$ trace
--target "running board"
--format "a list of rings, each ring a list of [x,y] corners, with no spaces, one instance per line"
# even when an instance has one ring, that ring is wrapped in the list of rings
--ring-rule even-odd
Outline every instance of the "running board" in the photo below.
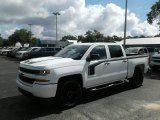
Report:
[[[109,87],[116,86],[116,85],[120,85],[127,82],[127,80],[122,80],[124,81],[118,81],[110,83],[96,87],[89,89],[91,91],[95,91],[105,89]]]

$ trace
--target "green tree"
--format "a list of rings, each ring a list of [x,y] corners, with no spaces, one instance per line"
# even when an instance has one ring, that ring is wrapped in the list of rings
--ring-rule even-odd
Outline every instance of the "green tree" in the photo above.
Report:
[[[36,46],[37,45],[37,41],[38,39],[34,37],[33,36],[30,42],[30,46]]]
[[[3,46],[5,46],[6,47],[11,45],[9,41],[10,40],[4,39],[3,40]]]
[[[95,35],[92,31],[87,31],[85,35],[85,37],[84,41],[81,42],[96,42],[97,41]]]
[[[112,37],[112,41],[120,41],[124,38],[120,37],[119,37],[115,35],[113,36]]]
[[[102,34],[98,31],[97,30],[91,31],[90,30],[86,32],[83,38],[82,36],[80,41],[79,39],[78,41],[85,42],[103,42],[105,38],[103,34]]]
[[[1,33],[0,36],[0,47],[4,46],[3,45],[3,38],[1,37]]]
[[[114,42],[113,38],[109,36],[105,37],[104,43],[105,42]]]
[[[61,40],[62,41],[73,40],[77,40],[77,38],[76,37],[71,35],[66,35],[68,36],[63,36]]]
[[[28,43],[32,43],[31,42],[32,35],[31,32],[26,30],[27,29],[19,29],[21,30],[16,30],[13,34],[9,36],[9,41],[11,45],[13,45],[18,42],[19,42],[23,45],[22,46],[24,46],[24,44]]]
[[[160,0],[159,1],[152,5],[151,8],[150,12],[147,14],[147,20],[149,24],[152,24],[155,19],[156,19],[159,14],[160,16]]]
[[[122,40],[122,38],[115,35],[111,37],[109,36],[107,36],[107,37],[102,34],[98,31],[97,30],[91,31],[90,30],[86,32],[84,36],[80,35],[79,37],[78,35],[78,41],[80,41],[84,43],[85,42],[111,42],[118,41]]]
[[[0,47],[4,46],[3,45],[3,41],[1,39],[0,41]]]

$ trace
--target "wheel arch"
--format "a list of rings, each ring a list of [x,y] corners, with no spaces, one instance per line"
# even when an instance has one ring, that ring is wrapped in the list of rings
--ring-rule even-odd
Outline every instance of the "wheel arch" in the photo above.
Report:
[[[66,81],[70,80],[74,80],[77,81],[83,88],[83,78],[81,74],[72,74],[74,75],[70,75],[64,76],[59,78],[58,82],[58,86],[62,84]]]
[[[140,69],[142,72],[143,73],[144,73],[145,67],[146,66],[142,63],[140,64],[138,64],[134,66],[130,66],[130,68],[128,68],[128,76],[127,77],[128,79],[132,77],[136,69]]]
[[[140,65],[136,65],[134,71],[137,69],[139,69],[143,72],[141,73],[144,73],[144,69],[145,65],[143,64],[138,64]]]

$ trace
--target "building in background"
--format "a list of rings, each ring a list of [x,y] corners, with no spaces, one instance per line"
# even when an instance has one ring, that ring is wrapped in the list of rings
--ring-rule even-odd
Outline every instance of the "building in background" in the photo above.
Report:
[[[160,48],[160,37],[152,37],[150,38],[140,38],[130,39],[126,39],[126,47],[140,47],[155,48]],[[119,42],[116,42],[123,45],[123,40]]]

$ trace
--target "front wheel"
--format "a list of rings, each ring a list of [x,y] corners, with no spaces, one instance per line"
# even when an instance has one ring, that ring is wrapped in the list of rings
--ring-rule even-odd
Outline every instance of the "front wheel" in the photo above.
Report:
[[[143,72],[140,68],[136,68],[132,77],[132,78],[129,79],[129,82],[131,86],[135,88],[138,87],[142,86],[143,80]]]
[[[67,81],[63,83],[61,83],[58,87],[57,95],[56,96],[56,100],[59,105],[60,106],[64,108],[69,108],[74,106],[79,103],[80,99],[81,101],[82,93],[82,88],[80,84],[78,83],[80,82],[75,81],[71,80],[73,81]]]

